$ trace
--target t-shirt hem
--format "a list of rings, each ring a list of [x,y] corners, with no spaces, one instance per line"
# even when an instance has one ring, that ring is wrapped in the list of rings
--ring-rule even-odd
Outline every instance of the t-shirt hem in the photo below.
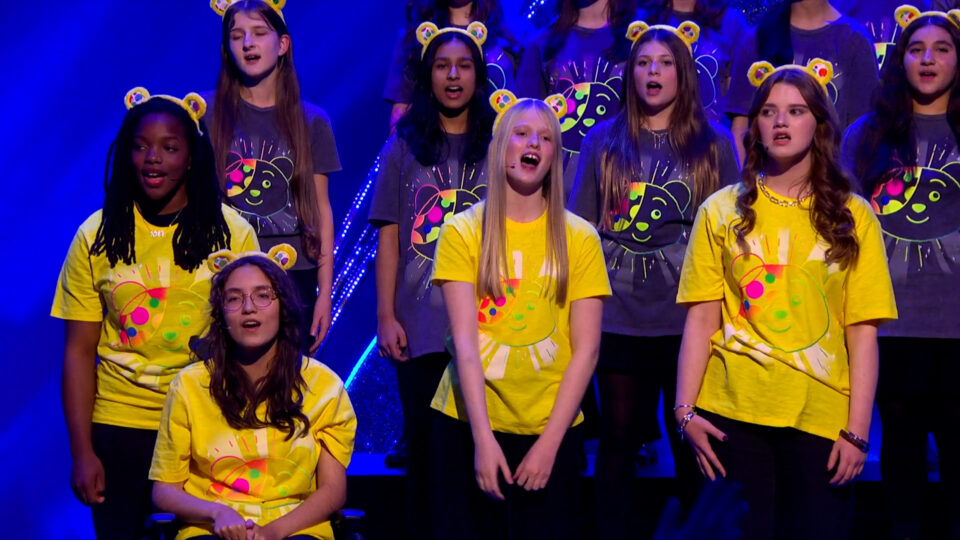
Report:
[[[840,428],[834,429],[823,426],[798,424],[782,418],[749,415],[738,409],[725,410],[721,407],[712,407],[709,405],[703,405],[698,402],[697,408],[725,417],[732,420],[764,426],[778,428],[791,428],[830,440],[836,440]]]

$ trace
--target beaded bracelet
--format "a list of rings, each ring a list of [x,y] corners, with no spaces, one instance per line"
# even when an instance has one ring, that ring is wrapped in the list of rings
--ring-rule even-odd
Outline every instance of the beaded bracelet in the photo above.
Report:
[[[682,441],[685,437],[685,429],[694,416],[696,416],[696,411],[690,411],[683,416],[678,423],[677,431],[679,434]]]
[[[841,429],[839,432],[840,437],[856,447],[863,453],[868,453],[870,447],[868,441],[845,429]]]
[[[680,409],[682,408],[686,408],[695,409],[695,405],[685,404],[678,404],[673,407],[673,411],[676,412]]]

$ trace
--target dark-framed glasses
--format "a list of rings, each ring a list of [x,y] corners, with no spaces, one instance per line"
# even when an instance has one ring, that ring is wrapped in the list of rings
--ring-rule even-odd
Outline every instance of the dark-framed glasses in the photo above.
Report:
[[[248,296],[254,306],[260,309],[268,308],[277,297],[277,293],[273,289],[265,288],[256,290],[248,295],[239,291],[229,291],[224,294],[222,301],[223,310],[230,312],[234,312],[242,309]]]

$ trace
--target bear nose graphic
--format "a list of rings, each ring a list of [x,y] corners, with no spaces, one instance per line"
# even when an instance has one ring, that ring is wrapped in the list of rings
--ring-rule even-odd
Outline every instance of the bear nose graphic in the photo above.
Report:
[[[926,208],[926,204],[916,203],[911,205],[911,209],[916,213],[923,213]]]
[[[253,197],[258,197],[261,195],[261,191],[259,190],[251,190],[250,193]]]
[[[637,222],[636,227],[639,231],[644,232],[649,229],[649,224],[645,222]]]

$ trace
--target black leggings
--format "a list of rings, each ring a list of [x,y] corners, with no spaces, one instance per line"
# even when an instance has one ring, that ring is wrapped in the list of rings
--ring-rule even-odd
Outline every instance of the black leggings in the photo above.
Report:
[[[828,482],[835,472],[825,470],[834,441],[791,428],[765,426],[733,420],[707,411],[699,413],[729,437],[726,443],[711,438],[711,445],[727,474],[726,478],[742,485],[741,495],[749,506],[749,512],[742,522],[743,540],[793,539],[800,540],[850,539],[852,530],[852,484],[834,488]]]
[[[142,536],[146,519],[152,511],[151,495],[152,483],[148,478],[157,432],[153,430],[136,429],[97,423],[92,423],[92,440],[95,453],[103,465],[105,485],[104,502],[91,506],[94,527],[97,538],[101,540],[126,539],[138,539]]]
[[[955,417],[950,411],[954,410],[960,398],[960,364],[957,357],[960,339],[880,338],[880,374],[877,399],[882,425],[881,468],[886,512],[891,517],[891,538],[922,538],[924,531],[924,513],[928,511],[924,496],[927,480],[926,453],[928,433],[934,434],[940,461],[940,479],[943,497],[943,513],[935,511],[929,513],[942,515],[947,524],[948,538],[960,539],[960,436]]]
[[[674,428],[675,424],[672,410],[676,390],[677,362],[681,336],[638,337],[604,333],[601,339],[600,363],[596,373],[601,404],[600,426],[601,430],[595,470],[597,507],[597,537],[606,539],[635,538],[638,524],[633,522],[638,512],[633,512],[636,456],[641,444],[661,438],[657,410],[662,391],[663,397],[663,418],[675,465],[678,497],[688,506],[696,494],[700,481],[700,474],[689,447],[681,442]]]

